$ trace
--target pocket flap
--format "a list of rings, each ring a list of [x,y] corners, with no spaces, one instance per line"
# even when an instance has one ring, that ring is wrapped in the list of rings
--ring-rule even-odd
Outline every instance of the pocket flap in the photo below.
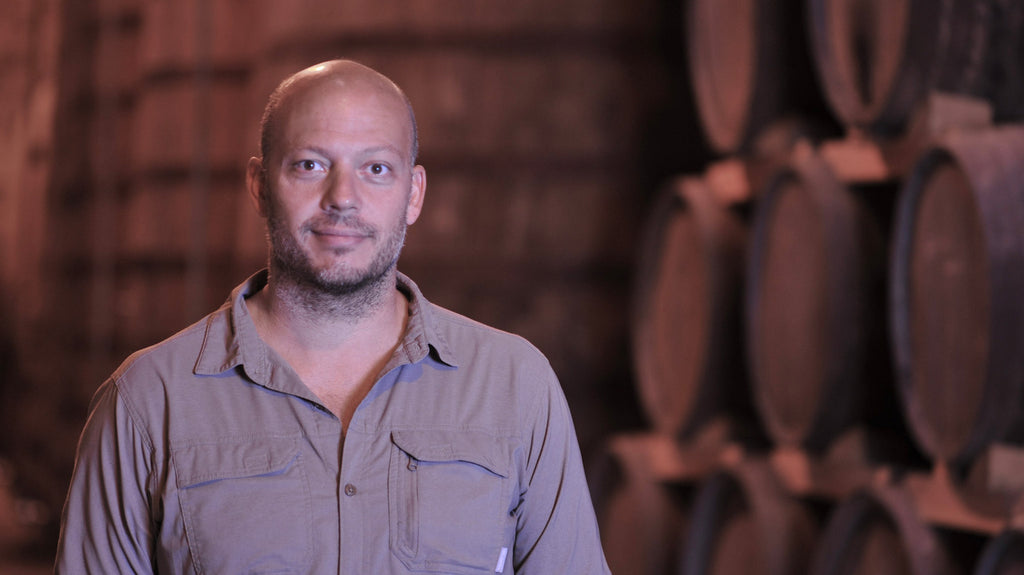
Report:
[[[176,474],[176,483],[179,488],[193,487],[205,483],[218,480],[276,474],[284,471],[298,458],[298,447],[294,438],[255,438],[251,439],[192,445],[172,450],[172,459]]]
[[[501,477],[509,477],[509,468],[508,440],[477,432],[438,430],[393,430],[391,439],[397,447],[419,461],[428,462],[441,462],[460,461],[467,462],[480,466]]]

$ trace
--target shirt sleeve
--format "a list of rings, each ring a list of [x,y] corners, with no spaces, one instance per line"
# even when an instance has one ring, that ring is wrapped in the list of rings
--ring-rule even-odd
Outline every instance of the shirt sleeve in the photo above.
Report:
[[[567,403],[555,376],[551,372],[546,394],[540,398],[528,440],[525,477],[517,527],[514,556],[514,566],[516,575],[535,575],[556,573],[570,575],[610,574],[602,549],[598,527],[586,480],[577,438]]]
[[[88,419],[79,442],[77,457],[68,495],[63,512],[55,568],[56,574],[119,573],[154,573],[153,548],[153,526],[147,486],[152,469],[152,447],[133,421],[128,405],[118,392],[116,383],[108,379],[97,392],[93,400]]]

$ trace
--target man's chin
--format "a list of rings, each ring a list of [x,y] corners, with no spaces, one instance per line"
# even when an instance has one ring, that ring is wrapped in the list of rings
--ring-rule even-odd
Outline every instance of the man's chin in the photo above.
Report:
[[[375,259],[360,266],[354,266],[351,257],[345,258],[345,262],[334,258],[321,259],[286,251],[272,253],[271,263],[272,275],[277,275],[281,282],[289,284],[313,297],[347,296],[381,289],[382,283],[387,281],[397,264],[397,256],[388,262]]]
[[[322,271],[314,276],[311,286],[326,294],[340,296],[358,293],[370,289],[376,289],[387,278],[389,272],[395,267],[392,266],[383,270],[350,270],[340,273],[336,270]]]

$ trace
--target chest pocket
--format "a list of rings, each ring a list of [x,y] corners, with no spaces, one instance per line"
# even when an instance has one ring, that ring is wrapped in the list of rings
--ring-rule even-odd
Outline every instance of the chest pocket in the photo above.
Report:
[[[307,480],[302,468],[299,448],[295,439],[281,438],[257,438],[228,442],[194,445],[173,450],[172,457],[182,514],[190,550],[200,573],[302,573],[307,571],[312,555],[311,499]]]
[[[480,433],[431,430],[393,430],[388,482],[390,542],[392,551],[411,571],[464,574],[511,572],[511,561],[515,524],[512,508],[511,450],[509,440]]]

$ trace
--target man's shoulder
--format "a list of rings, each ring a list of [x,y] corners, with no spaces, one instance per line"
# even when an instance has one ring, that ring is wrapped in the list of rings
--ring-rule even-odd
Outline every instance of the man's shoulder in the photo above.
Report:
[[[154,375],[170,379],[193,373],[197,359],[208,337],[209,324],[218,319],[216,315],[224,313],[222,309],[210,314],[161,341],[138,350],[127,357],[114,372],[111,377],[119,386],[130,384],[138,373],[145,373],[148,379]]]
[[[550,370],[548,359],[537,347],[523,336],[497,328],[435,304],[429,304],[440,336],[448,343],[457,360],[464,361],[474,357],[485,358],[490,361],[509,361],[521,364],[533,365],[536,369]]]

